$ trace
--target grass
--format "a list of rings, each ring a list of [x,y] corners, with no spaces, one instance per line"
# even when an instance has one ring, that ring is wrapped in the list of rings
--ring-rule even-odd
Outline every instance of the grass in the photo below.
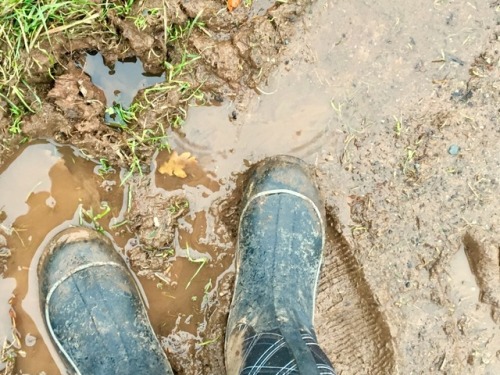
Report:
[[[167,40],[167,43],[172,43],[176,41],[182,41],[188,39],[191,34],[195,28],[198,28],[210,36],[208,32],[205,28],[205,24],[199,20],[202,14],[202,11],[200,11],[193,20],[189,20],[183,25],[177,25],[175,24],[169,27],[166,27],[166,35],[165,40]]]
[[[92,207],[88,210],[83,209],[80,205],[79,216],[79,225],[83,225],[85,219],[89,220],[91,225],[93,226],[95,230],[102,233],[104,232],[104,227],[98,222],[110,213],[111,209],[109,205],[105,201],[101,205],[101,212],[94,214]]]
[[[401,136],[401,132],[403,127],[403,121],[401,117],[399,118],[395,116],[393,116],[394,122],[395,120],[394,128],[394,132],[396,137],[398,138]]]
[[[142,161],[141,156],[141,150],[145,148],[152,148],[160,150],[170,150],[170,146],[168,142],[168,138],[162,123],[157,123],[156,129],[144,129],[140,132],[135,128],[125,128],[123,129],[126,133],[128,137],[126,141],[126,152],[121,154],[124,159],[127,160],[128,168],[128,172],[121,178],[121,185],[123,186],[127,181],[131,177],[135,174],[143,175]]]
[[[144,102],[136,102],[129,109],[125,110],[121,107],[112,109],[121,120],[117,125],[130,136],[127,140],[127,148],[129,163],[129,170],[122,180],[122,185],[133,175],[137,172],[142,175],[140,156],[138,156],[137,150],[142,147],[153,147],[160,150],[166,149],[170,150],[166,130],[162,123],[162,119],[166,121],[172,129],[177,129],[182,126],[186,118],[187,112],[185,107],[191,100],[201,104],[205,104],[205,98],[202,89],[202,84],[194,86],[188,81],[181,78],[189,69],[190,65],[200,58],[200,56],[184,52],[179,63],[173,64],[165,62],[166,72],[167,70],[166,81],[144,90],[142,98]],[[180,95],[179,105],[177,108],[166,111],[165,115],[157,120],[156,127],[144,129],[138,131],[138,127],[128,126],[134,122],[137,123],[141,112],[147,109],[155,109],[165,98],[171,91],[178,91]]]
[[[114,2],[107,0],[105,2],[105,7],[106,11],[111,10],[115,11],[118,16],[120,16],[124,17],[129,15],[130,14],[135,0],[123,0],[119,2]]]
[[[51,68],[58,62],[58,56],[54,54],[55,36],[62,36],[63,42],[91,32],[98,38],[106,33],[106,38],[116,38],[116,43],[121,39],[108,17],[111,13],[134,23],[139,30],[145,30],[151,20],[157,21],[159,17],[163,18],[165,44],[170,52],[168,58],[163,62],[166,75],[165,82],[145,90],[128,109],[118,104],[107,109],[106,116],[112,119],[110,126],[125,135],[119,138],[121,143],[116,159],[112,158],[102,163],[98,173],[104,175],[116,163],[128,165],[128,172],[123,175],[122,184],[135,174],[143,174],[144,150],[169,149],[166,127],[177,129],[183,126],[187,112],[187,105],[193,101],[204,105],[205,98],[202,88],[203,83],[194,83],[188,77],[200,56],[189,51],[187,41],[194,31],[201,31],[210,35],[200,20],[202,13],[182,24],[169,24],[166,18],[166,3],[162,8],[143,9],[142,2],[131,0],[107,0],[97,3],[90,0],[5,0],[0,9],[0,100],[6,103],[4,110],[11,119],[7,132],[13,137],[23,137],[23,120],[26,115],[36,113],[41,106],[43,99],[37,87],[30,84],[30,73],[35,64],[39,68],[48,66],[35,61],[33,51],[47,56]],[[172,91],[176,91],[180,99],[176,107],[162,111],[163,115],[152,124],[142,120],[144,111],[148,109],[158,110]],[[54,78],[49,70],[48,76]]]
[[[86,0],[59,1],[49,0],[3,0],[0,12],[0,98],[6,102],[12,119],[12,124],[9,129],[9,133],[15,135],[21,133],[22,117],[27,113],[34,113],[41,101],[36,92],[27,82],[26,78],[30,69],[35,62],[28,57],[34,49],[39,49],[42,42],[46,40],[51,44],[51,35],[68,30],[73,27],[84,27],[87,21],[97,18],[99,14],[96,4]]]
[[[107,108],[105,112],[110,118],[108,125],[124,129],[129,124],[137,120],[137,113],[140,108],[139,104],[135,103],[128,108],[123,107],[121,103],[116,103]]]
[[[16,360],[19,356],[26,357],[26,352],[22,350],[21,339],[21,335],[17,328],[17,315],[13,307],[14,299],[16,297],[11,297],[8,301],[9,309],[8,313],[11,321],[11,333],[10,338],[5,336],[0,353],[0,362],[5,363],[5,368],[2,373],[7,375],[8,374],[13,374]]]
[[[405,148],[405,153],[400,164],[403,175],[410,181],[417,181],[419,178],[419,160],[421,159],[422,155],[419,154],[419,147],[421,142],[417,140],[417,141],[410,145]]]
[[[199,21],[200,13],[192,20],[188,20],[184,25],[173,25],[166,28],[166,37],[167,43],[173,46],[175,50],[180,52],[174,61],[164,61],[166,81],[144,90],[142,97],[136,98],[136,100],[130,107],[126,109],[119,105],[108,108],[108,114],[114,116],[116,120],[113,125],[118,127],[127,134],[126,151],[124,158],[128,159],[129,169],[122,179],[122,185],[132,176],[137,173],[142,174],[141,159],[139,150],[145,147],[155,148],[161,150],[165,149],[170,150],[167,134],[163,122],[167,122],[172,129],[177,129],[182,126],[186,118],[187,112],[185,107],[191,100],[201,104],[205,103],[205,99],[201,84],[195,85],[183,78],[189,74],[193,65],[201,56],[190,52],[186,48],[186,42],[194,29],[204,30],[204,23]],[[157,108],[171,91],[178,91],[180,98],[178,107],[165,111],[165,115],[158,119],[154,128],[146,128],[146,123],[141,127],[139,123],[141,115],[145,110]],[[154,14],[159,12],[155,9]]]
[[[189,208],[189,203],[187,200],[183,200],[183,201],[176,202],[168,207],[169,212],[173,214],[176,214],[188,208]]]
[[[109,165],[109,161],[105,158],[100,158],[99,160],[99,164],[97,168],[98,174],[103,178],[108,174],[114,171],[114,169]]]
[[[185,288],[187,290],[196,276],[197,276],[203,267],[208,261],[208,258],[204,257],[199,258],[195,258],[191,257],[189,243],[188,245],[187,243],[185,251],[186,250],[187,257],[190,262],[200,264],[199,266],[193,275],[190,279]]]

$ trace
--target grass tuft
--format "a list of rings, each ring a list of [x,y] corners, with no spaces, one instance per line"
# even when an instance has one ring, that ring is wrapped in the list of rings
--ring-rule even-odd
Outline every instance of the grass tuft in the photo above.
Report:
[[[4,0],[0,9],[0,98],[6,103],[13,122],[9,129],[9,133],[15,135],[21,133],[22,117],[27,113],[34,113],[41,101],[36,92],[26,81],[24,77],[29,76],[29,71],[35,62],[30,59],[30,53],[37,48],[43,51],[40,46],[42,42],[47,41],[51,44],[50,36],[59,32],[66,31],[73,27],[86,26],[87,20],[97,18],[100,12],[98,5],[88,0],[57,1],[53,0]]]
[[[0,9],[0,104],[0,110],[4,110],[11,118],[8,133],[13,136],[22,136],[23,119],[25,115],[37,112],[42,103],[36,86],[31,86],[29,80],[31,71],[35,68],[42,69],[43,65],[36,61],[35,55],[47,56],[50,68],[59,60],[54,52],[56,46],[55,37],[61,35],[66,39],[73,39],[90,32],[98,34],[115,28],[110,24],[111,14],[134,23],[139,30],[147,29],[149,21],[158,17],[166,17],[166,4],[161,8],[143,9],[142,2],[131,0],[105,0],[98,2],[91,0],[4,0]],[[145,155],[156,149],[170,149],[165,128],[177,129],[181,127],[186,117],[188,103],[193,102],[200,104],[206,103],[201,84],[195,83],[188,77],[200,56],[189,51],[187,42],[192,33],[199,31],[209,34],[201,20],[201,11],[194,19],[190,19],[183,24],[170,24],[164,19],[164,41],[170,53],[164,63],[166,81],[145,90],[128,109],[118,103],[107,109],[106,116],[112,119],[110,125],[122,134],[116,160],[113,156],[103,164],[100,173],[105,174],[114,162],[126,163],[129,169],[122,179],[122,184],[135,173],[142,174]],[[145,110],[158,108],[163,105],[168,94],[178,99],[177,103],[168,109],[161,117],[147,123],[143,116]],[[58,38],[57,45],[62,42]]]

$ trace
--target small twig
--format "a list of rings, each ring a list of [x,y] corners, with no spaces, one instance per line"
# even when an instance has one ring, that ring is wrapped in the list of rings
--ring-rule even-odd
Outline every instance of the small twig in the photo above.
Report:
[[[99,13],[96,13],[86,18],[85,19],[76,21],[70,24],[57,27],[47,31],[44,35],[51,35],[71,28],[84,23],[89,23],[93,20],[99,17]]]

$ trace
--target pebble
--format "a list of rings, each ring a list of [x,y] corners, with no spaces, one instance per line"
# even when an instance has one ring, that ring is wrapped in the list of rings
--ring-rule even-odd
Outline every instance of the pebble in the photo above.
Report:
[[[457,145],[454,144],[449,147],[448,152],[450,155],[454,156],[458,155],[460,151],[460,147]]]
[[[31,347],[35,345],[37,340],[37,338],[33,335],[29,333],[25,336],[25,342],[26,346]]]

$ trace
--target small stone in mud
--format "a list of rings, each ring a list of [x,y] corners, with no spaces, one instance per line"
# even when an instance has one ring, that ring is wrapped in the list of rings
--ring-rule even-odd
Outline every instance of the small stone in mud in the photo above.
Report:
[[[461,149],[459,149],[461,148],[457,145],[454,144],[449,147],[448,152],[450,155],[454,156],[458,155]]]
[[[237,120],[238,113],[234,110],[233,110],[231,114],[231,119],[233,120]]]
[[[31,347],[35,345],[37,340],[37,338],[33,335],[29,333],[25,336],[25,342],[26,346]]]

